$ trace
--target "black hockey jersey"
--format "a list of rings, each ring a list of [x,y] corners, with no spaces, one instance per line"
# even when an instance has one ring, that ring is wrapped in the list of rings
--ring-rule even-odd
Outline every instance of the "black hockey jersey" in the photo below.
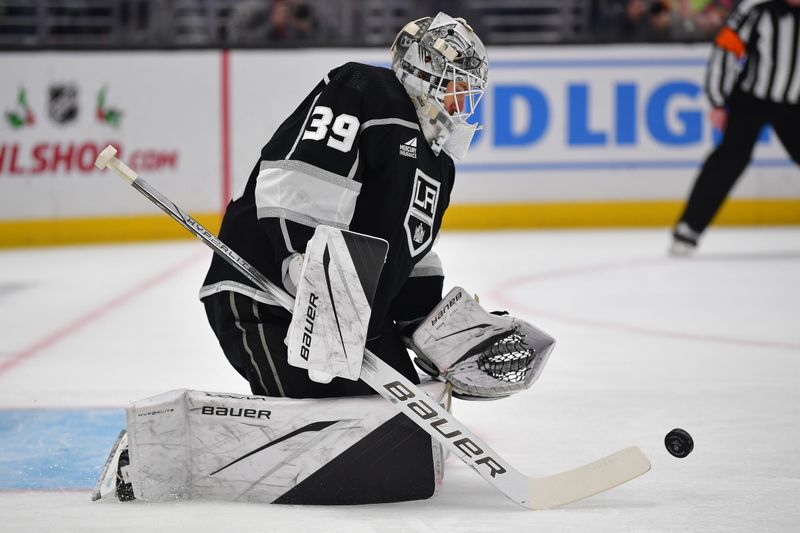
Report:
[[[439,259],[431,249],[440,228],[442,217],[449,203],[454,180],[454,161],[446,154],[435,155],[422,134],[412,101],[392,70],[350,62],[329,72],[278,129],[264,148],[244,187],[235,194],[224,215],[219,238],[279,286],[283,286],[285,261],[292,253],[303,252],[317,225],[324,224],[382,238],[389,242],[389,251],[376,292],[369,335],[373,336],[387,319],[406,321],[424,316],[441,298],[443,275]],[[256,290],[246,278],[215,255],[201,291],[201,297],[223,290],[240,292],[265,303],[274,304],[266,293]]]

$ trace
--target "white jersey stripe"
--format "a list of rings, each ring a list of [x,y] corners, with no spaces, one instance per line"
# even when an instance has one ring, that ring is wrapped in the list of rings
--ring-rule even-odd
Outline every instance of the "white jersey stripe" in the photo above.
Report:
[[[789,80],[790,63],[792,58],[792,49],[794,34],[794,18],[791,16],[785,16],[780,19],[778,23],[778,42],[775,74],[771,91],[771,100],[778,102],[783,101],[784,93]]]
[[[384,119],[377,119],[369,120],[363,123],[360,128],[361,133],[367,128],[374,126],[387,125],[398,125],[410,128],[419,131],[420,129],[418,124],[412,122],[397,118],[388,118]]]
[[[286,156],[285,159],[289,160],[296,148],[305,130],[306,125],[315,106],[314,105],[321,94],[321,92],[315,96],[313,101],[309,107],[309,110],[297,136],[297,137],[291,149]],[[324,82],[327,84],[327,75]]]
[[[770,73],[773,67],[772,49],[774,36],[774,29],[770,17],[765,14],[760,20],[758,24],[758,30],[759,34],[758,47],[759,52],[758,73],[755,85],[752,92],[755,97],[766,99],[770,80]]]
[[[259,334],[263,350],[268,362],[273,375],[274,380],[278,389],[278,392],[281,397],[286,397],[285,393],[271,354],[266,342],[263,323],[259,315],[257,302],[253,299],[252,307],[253,313],[257,321]]]
[[[355,160],[348,174],[347,178],[352,180],[355,176],[359,163],[360,155],[360,151],[357,151],[356,154]]]
[[[255,200],[258,218],[276,217],[285,218],[306,225],[326,224],[341,228],[348,228],[353,215],[362,184],[300,161],[263,161],[255,189]]]
[[[444,274],[441,260],[435,252],[429,251],[414,267],[409,277],[418,277],[443,276]]]
[[[229,295],[230,307],[235,320],[236,327],[241,331],[242,337],[242,342],[245,349],[250,358],[250,361],[258,377],[259,382],[263,389],[269,394],[267,387],[265,385],[259,368],[255,361],[253,353],[247,341],[246,330],[242,327],[238,310],[235,303],[235,293],[230,291]]]
[[[707,71],[707,87],[709,98],[714,106],[721,107],[724,103],[724,95],[721,89],[723,85],[722,77],[723,71],[723,62],[727,54],[720,48],[714,48],[711,57]]]
[[[742,80],[741,87],[751,91],[755,78],[755,64],[748,58],[746,78]],[[740,36],[743,41],[748,42],[755,23],[756,18],[752,17],[747,20],[746,26],[745,24],[740,32]]]
[[[283,236],[286,249],[292,253],[296,253],[297,251],[292,245],[290,236],[288,232],[288,228],[287,228],[285,219],[281,218],[280,223],[281,232]]]
[[[796,104],[800,103],[800,51],[799,49],[795,55],[795,62],[793,72],[793,78],[786,95],[786,102],[792,104]],[[800,47],[800,42],[795,45]],[[797,34],[800,35],[800,30]]]
[[[203,286],[199,292],[199,298],[202,299],[214,294],[225,291],[235,292],[241,294],[265,304],[274,306],[281,307],[281,303],[275,299],[269,294],[265,292],[235,281],[226,280],[209,285]]]

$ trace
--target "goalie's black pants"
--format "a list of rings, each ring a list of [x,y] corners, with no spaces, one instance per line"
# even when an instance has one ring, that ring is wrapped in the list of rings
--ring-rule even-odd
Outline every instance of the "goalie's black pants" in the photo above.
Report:
[[[678,221],[686,223],[691,229],[699,234],[703,232],[711,222],[738,179],[749,164],[754,147],[761,131],[765,125],[770,124],[784,147],[794,162],[800,165],[800,105],[781,104],[759,99],[737,91],[732,97],[728,113],[728,123],[719,145],[707,158],[694,184],[684,211]]]
[[[373,395],[374,391],[365,382],[334,378],[328,385],[310,381],[306,370],[288,365],[285,340],[291,316],[285,310],[261,303],[238,293],[226,291],[207,296],[203,300],[210,324],[229,362],[249,382],[252,393],[259,395],[298,398],[316,398]],[[359,450],[346,450],[358,460],[332,466],[339,473],[346,477],[347,482],[339,485],[335,479],[326,479],[327,490],[294,492],[295,499],[282,503],[311,504],[353,504],[391,502],[430,498],[434,494],[436,485],[431,437],[400,413],[357,444]],[[382,336],[367,344],[368,348],[415,384],[420,381],[394,323],[384,325]]]
[[[292,316],[284,309],[264,304],[238,293],[225,291],[208,296],[203,299],[210,324],[229,362],[249,383],[253,394],[278,397],[307,398],[341,397],[375,394],[365,382],[335,378],[328,384],[320,384],[310,380],[306,370],[289,365],[287,359],[287,348],[284,342]],[[391,321],[383,326],[381,336],[367,344],[367,348],[414,383],[419,384],[419,379],[395,324]]]

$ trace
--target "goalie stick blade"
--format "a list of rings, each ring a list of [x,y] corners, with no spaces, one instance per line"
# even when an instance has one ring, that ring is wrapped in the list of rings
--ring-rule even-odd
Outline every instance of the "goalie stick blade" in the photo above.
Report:
[[[642,475],[649,471],[652,465],[640,449],[633,446],[586,465],[554,475],[538,478],[529,477],[530,508],[536,510],[554,508],[587,498],[615,487]]]

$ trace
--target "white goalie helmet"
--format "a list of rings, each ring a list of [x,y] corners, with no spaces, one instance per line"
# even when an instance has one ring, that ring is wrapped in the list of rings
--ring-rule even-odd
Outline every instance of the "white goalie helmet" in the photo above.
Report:
[[[477,107],[486,87],[488,71],[488,59],[485,47],[469,25],[462,18],[454,18],[440,12],[434,18],[426,17],[408,23],[397,36],[391,48],[393,69],[414,103],[425,138],[437,155],[442,150],[459,160],[463,158],[479,125],[466,122]]]

